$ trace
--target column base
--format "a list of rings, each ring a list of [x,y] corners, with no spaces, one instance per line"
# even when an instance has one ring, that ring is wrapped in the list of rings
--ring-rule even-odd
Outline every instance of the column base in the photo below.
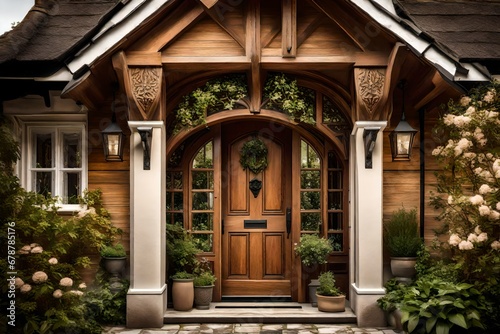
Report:
[[[351,307],[357,318],[357,325],[360,327],[383,327],[387,326],[387,321],[384,313],[377,303],[377,299],[385,295],[385,289],[359,289],[354,284],[351,287],[350,298]]]
[[[127,294],[127,305],[126,326],[129,328],[161,328],[164,323],[164,317],[167,305],[167,289],[165,284],[162,289],[156,290],[130,289]]]

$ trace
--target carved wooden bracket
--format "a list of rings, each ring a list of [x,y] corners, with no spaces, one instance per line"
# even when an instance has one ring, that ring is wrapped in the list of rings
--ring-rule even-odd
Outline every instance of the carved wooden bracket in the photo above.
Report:
[[[113,57],[113,65],[123,88],[127,96],[129,108],[129,120],[135,120],[139,121],[150,120],[163,120],[160,102],[162,94],[162,86],[163,70],[161,64],[161,59],[159,53],[137,54],[127,54],[120,52]]]
[[[354,80],[356,91],[356,112],[354,121],[365,120],[378,120],[380,116],[379,108],[381,100],[383,99],[385,79],[385,68],[354,68]]]

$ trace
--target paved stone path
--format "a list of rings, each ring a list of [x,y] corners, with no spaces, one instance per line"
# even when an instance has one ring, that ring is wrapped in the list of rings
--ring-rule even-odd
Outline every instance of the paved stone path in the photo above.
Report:
[[[179,324],[169,324],[157,329],[130,329],[122,327],[107,327],[103,333],[108,334],[336,334],[359,334],[363,333],[376,334],[393,334],[397,332],[389,328],[359,328],[354,325],[304,324]]]

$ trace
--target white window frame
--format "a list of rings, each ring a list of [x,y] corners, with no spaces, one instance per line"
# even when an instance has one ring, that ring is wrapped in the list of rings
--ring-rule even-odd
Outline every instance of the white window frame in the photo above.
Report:
[[[87,189],[88,183],[87,132],[86,123],[82,122],[58,122],[58,124],[42,122],[26,123],[26,134],[23,157],[24,163],[24,176],[25,182],[23,182],[24,187],[30,191],[36,191],[33,175],[35,171],[50,171],[54,173],[53,184],[53,191],[52,196],[58,198],[58,211],[63,212],[73,212],[81,210],[82,206],[78,204],[67,204],[63,203],[63,197],[65,190],[64,180],[65,172],[70,171],[80,172],[80,191],[79,195],[82,196],[85,189]],[[52,150],[54,165],[50,168],[33,168],[33,161],[35,158],[35,147],[34,136],[41,133],[53,133],[53,145]],[[77,168],[64,168],[64,135],[68,133],[79,133],[81,138],[81,166]]]

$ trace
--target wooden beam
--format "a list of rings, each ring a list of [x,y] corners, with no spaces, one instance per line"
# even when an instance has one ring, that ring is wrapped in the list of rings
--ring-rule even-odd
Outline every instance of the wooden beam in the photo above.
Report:
[[[409,53],[408,49],[403,43],[397,42],[394,46],[392,51],[389,57],[387,66],[386,75],[383,94],[381,98],[380,104],[381,108],[379,108],[380,114],[377,119],[384,120],[390,120],[393,108],[391,107],[392,101],[393,92],[397,85],[400,77],[401,70],[406,59]]]
[[[215,5],[218,1],[219,0],[200,0],[200,2],[202,2],[205,7],[209,9]]]
[[[297,50],[297,5],[296,0],[283,0],[282,3],[282,57],[295,57]]]
[[[166,56],[162,56],[162,62],[167,70],[178,70],[197,71],[204,70],[202,71],[215,70],[247,70],[251,68],[251,60],[244,56],[228,57],[184,57]]]
[[[246,45],[246,53],[251,62],[251,68],[249,82],[250,82],[249,93],[250,105],[249,105],[251,113],[256,113],[260,112],[262,98],[261,93],[262,89],[261,66],[261,51],[260,28],[260,1],[248,1],[246,29],[247,34]]]
[[[444,81],[438,71],[434,71],[432,79],[432,89],[423,96],[419,96],[418,99],[419,102],[414,105],[414,109],[418,110],[430,103],[433,100],[443,93],[449,88],[449,84]]]
[[[178,8],[176,8],[174,12],[170,14],[168,18],[156,26],[156,27],[137,43],[130,48],[130,50],[139,51],[149,51],[154,52],[161,51],[165,46],[171,42],[183,31],[189,27],[205,14],[204,8],[192,0],[183,1]]]
[[[210,6],[210,7],[205,6],[204,9],[205,11],[212,19],[215,22],[224,30],[243,48],[245,47],[245,37],[240,34],[228,24],[227,25],[227,20],[224,20],[224,16],[220,13],[227,10],[235,10],[232,7],[221,2],[215,7]],[[214,1],[214,6],[217,2],[219,1]],[[203,3],[205,1],[197,0]],[[218,7],[222,6],[222,8]]]
[[[297,33],[297,48],[299,48],[302,44],[319,26],[324,23],[325,20],[323,18],[319,18],[314,20],[310,23],[307,26]]]

